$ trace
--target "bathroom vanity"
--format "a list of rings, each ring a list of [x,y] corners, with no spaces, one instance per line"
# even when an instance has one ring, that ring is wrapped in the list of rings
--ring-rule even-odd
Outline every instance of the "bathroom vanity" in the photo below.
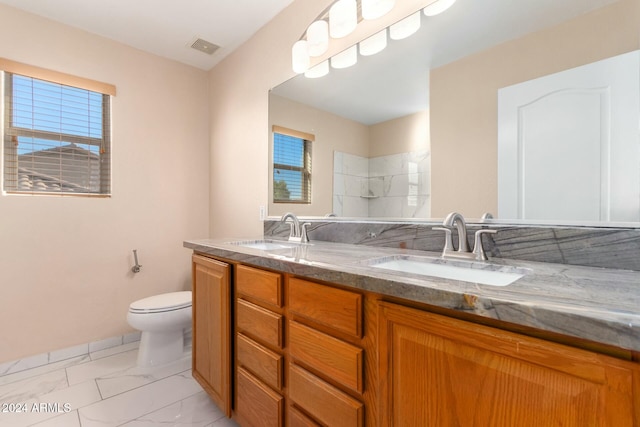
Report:
[[[378,268],[370,260],[433,256],[437,253],[324,242],[299,245],[277,240],[242,241],[222,239],[184,242],[194,253],[194,308],[193,357],[194,375],[217,404],[243,426],[496,425],[634,426],[640,424],[640,318],[638,311],[640,272],[519,261],[493,260],[502,267],[523,269],[524,275],[507,286],[487,285]]]

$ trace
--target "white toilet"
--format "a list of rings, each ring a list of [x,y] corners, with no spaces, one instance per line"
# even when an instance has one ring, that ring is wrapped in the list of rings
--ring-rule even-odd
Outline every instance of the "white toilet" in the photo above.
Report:
[[[184,344],[184,329],[191,326],[192,312],[192,291],[182,291],[162,294],[141,299],[130,304],[127,319],[129,325],[142,332],[137,361],[139,366],[156,366],[176,360],[182,357]]]

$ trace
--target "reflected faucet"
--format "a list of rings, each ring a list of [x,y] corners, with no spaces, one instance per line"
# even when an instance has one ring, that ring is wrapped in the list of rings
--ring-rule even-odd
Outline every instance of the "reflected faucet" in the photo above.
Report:
[[[443,227],[433,227],[433,230],[445,231],[445,245],[442,254],[443,258],[449,257],[462,258],[467,258],[479,260],[488,260],[484,250],[481,237],[482,234],[495,234],[498,230],[482,229],[475,232],[474,247],[472,253],[469,249],[467,237],[466,223],[463,216],[459,213],[451,211],[443,221]],[[452,228],[456,227],[458,234],[458,248],[455,250],[452,239]]]
[[[292,223],[289,223],[290,227],[290,234],[288,240],[295,242],[308,243],[309,241],[307,231],[307,227],[311,223],[306,223],[300,224],[300,223],[296,215],[291,212],[287,212],[281,217],[281,221],[286,223],[289,219],[293,221]]]

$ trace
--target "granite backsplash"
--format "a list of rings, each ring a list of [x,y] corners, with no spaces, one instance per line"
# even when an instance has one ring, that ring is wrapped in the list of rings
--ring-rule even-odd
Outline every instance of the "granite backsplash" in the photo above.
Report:
[[[510,259],[640,271],[640,229],[633,228],[579,227],[562,226],[558,227],[495,225],[483,225],[467,224],[468,240],[472,246],[474,232],[481,228],[490,228],[498,230],[497,234],[485,234],[483,238],[485,251],[489,258],[493,257]],[[444,232],[431,229],[441,224],[434,222],[360,222],[309,220],[308,234],[311,241],[315,240],[344,243],[441,252],[444,245]],[[286,238],[289,233],[289,227],[278,220],[267,219],[264,223],[264,238]],[[454,242],[458,241],[454,231]]]

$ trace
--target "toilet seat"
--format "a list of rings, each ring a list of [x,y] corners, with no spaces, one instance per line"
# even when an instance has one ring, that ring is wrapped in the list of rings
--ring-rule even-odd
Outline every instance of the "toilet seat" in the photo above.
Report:
[[[132,303],[129,308],[129,313],[155,313],[171,311],[191,307],[192,303],[192,293],[189,291],[183,291],[181,292],[174,292],[157,295],[141,299]]]

